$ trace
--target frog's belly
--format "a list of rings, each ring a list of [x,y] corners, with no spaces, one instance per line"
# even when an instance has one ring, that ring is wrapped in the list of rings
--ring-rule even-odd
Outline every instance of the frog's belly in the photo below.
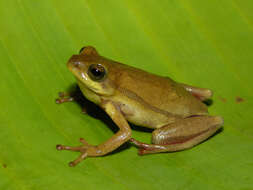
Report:
[[[150,128],[159,128],[167,124],[172,123],[175,121],[176,117],[166,112],[161,110],[157,110],[148,106],[149,105],[144,105],[138,102],[128,99],[126,101],[125,97],[123,100],[114,102],[120,107],[121,111],[124,115],[127,120],[132,123],[136,125],[142,126]]]

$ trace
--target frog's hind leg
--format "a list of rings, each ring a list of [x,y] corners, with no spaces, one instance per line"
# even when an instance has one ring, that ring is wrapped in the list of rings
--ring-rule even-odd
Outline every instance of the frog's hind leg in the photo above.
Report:
[[[170,124],[158,129],[154,130],[152,134],[152,144],[146,144],[138,141],[133,138],[129,140],[134,143],[139,149],[139,155],[154,153],[165,152],[171,152],[178,151],[190,148],[200,143],[208,138],[216,132],[223,124],[223,119],[218,116],[196,116],[180,120],[174,123]]]
[[[181,84],[185,89],[186,90],[192,94],[194,96],[200,100],[203,101],[208,99],[211,98],[212,95],[212,91],[209,89],[196,87],[185,84],[182,84],[181,82]]]

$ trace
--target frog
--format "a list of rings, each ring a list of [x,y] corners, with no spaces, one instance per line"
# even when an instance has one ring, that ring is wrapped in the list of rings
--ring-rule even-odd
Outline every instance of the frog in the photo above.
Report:
[[[75,160],[70,162],[68,166],[74,166],[88,157],[93,157],[104,156],[112,152],[128,141],[138,148],[138,154],[143,155],[156,153],[180,151],[194,147],[212,136],[222,127],[224,122],[223,117],[209,115],[207,105],[203,102],[210,99],[213,93],[210,89],[197,87],[177,82],[166,76],[160,76],[143,70],[138,68],[123,64],[101,56],[95,48],[91,46],[87,46],[82,48],[78,54],[72,55],[67,64],[68,69],[72,72],[83,95],[90,101],[94,103],[104,110],[119,129],[113,136],[106,141],[98,145],[91,145],[85,139],[80,138],[81,146],[68,146],[59,144],[56,146],[57,150],[67,150],[80,152],[80,154]],[[152,129],[152,134],[151,143],[147,143],[141,142],[132,137],[132,131],[129,123],[139,126]],[[74,101],[74,98],[64,93],[60,93],[57,103],[61,103]]]

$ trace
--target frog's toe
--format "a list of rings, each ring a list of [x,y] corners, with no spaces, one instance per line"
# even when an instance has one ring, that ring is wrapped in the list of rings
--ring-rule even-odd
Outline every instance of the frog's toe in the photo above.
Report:
[[[152,151],[147,149],[141,148],[140,148],[138,152],[139,155],[142,156],[146,154],[154,153]]]
[[[79,139],[82,144],[81,146],[73,146],[59,145],[61,144],[56,145],[56,149],[60,151],[62,150],[66,150],[71,151],[79,152],[81,153],[79,157],[73,161],[70,162],[69,165],[70,166],[72,167],[76,165],[86,158],[86,157],[90,156],[88,154],[88,150],[93,147],[93,146],[88,143],[82,138]]]
[[[91,146],[84,138],[80,138],[80,141],[83,145],[87,146]]]
[[[65,98],[65,97],[60,98],[62,97],[58,98],[57,97],[56,102],[57,104],[61,104],[65,102],[70,102],[74,101],[74,98],[73,97],[69,97]]]
[[[143,148],[140,148],[138,151],[138,155],[140,155],[141,156],[146,154],[147,151],[148,153],[148,150]]]
[[[147,148],[147,144],[141,142],[133,138],[132,137],[129,141],[133,143],[133,144],[141,149],[143,149]]]
[[[85,159],[88,155],[86,151],[82,153],[81,153],[79,157],[73,161],[69,162],[69,166],[72,167],[76,166],[76,165]]]
[[[84,107],[83,106],[81,113],[83,114],[87,114],[87,109]]]
[[[88,144],[84,139],[80,139],[80,141],[85,145],[73,147],[71,146],[60,145],[56,145],[56,149],[59,150],[66,150],[79,152],[81,153],[79,157],[73,161],[69,162],[69,166],[72,167],[73,167],[79,163],[87,157],[88,157],[88,155],[87,151],[90,146]]]
[[[56,99],[56,103],[59,104],[66,102],[70,102],[74,101],[74,97],[72,97],[70,93],[64,92],[59,92],[58,94],[59,98]]]
[[[59,150],[67,150],[71,151],[84,152],[90,147],[92,146],[86,142],[83,138],[80,138],[80,142],[84,145],[78,146],[73,146],[59,145],[61,144],[56,145],[56,149]]]
[[[56,149],[59,150],[63,150],[64,148],[64,146],[59,144],[57,146],[56,144]]]
[[[77,146],[75,147],[63,145],[58,144],[57,146],[56,144],[56,149],[59,150],[65,150],[76,151],[80,151],[84,149],[83,146]]]

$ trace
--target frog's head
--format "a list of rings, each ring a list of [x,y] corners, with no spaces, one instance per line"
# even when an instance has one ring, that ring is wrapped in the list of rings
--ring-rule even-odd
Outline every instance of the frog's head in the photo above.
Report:
[[[88,46],[81,49],[79,54],[77,55],[73,55],[68,62],[67,65],[70,71],[74,74],[77,79],[80,88],[87,88],[98,95],[104,95],[109,96],[113,94],[115,87],[114,89],[114,84],[110,78],[109,76],[110,64],[107,60],[99,55],[95,48],[91,47],[92,46]]]

